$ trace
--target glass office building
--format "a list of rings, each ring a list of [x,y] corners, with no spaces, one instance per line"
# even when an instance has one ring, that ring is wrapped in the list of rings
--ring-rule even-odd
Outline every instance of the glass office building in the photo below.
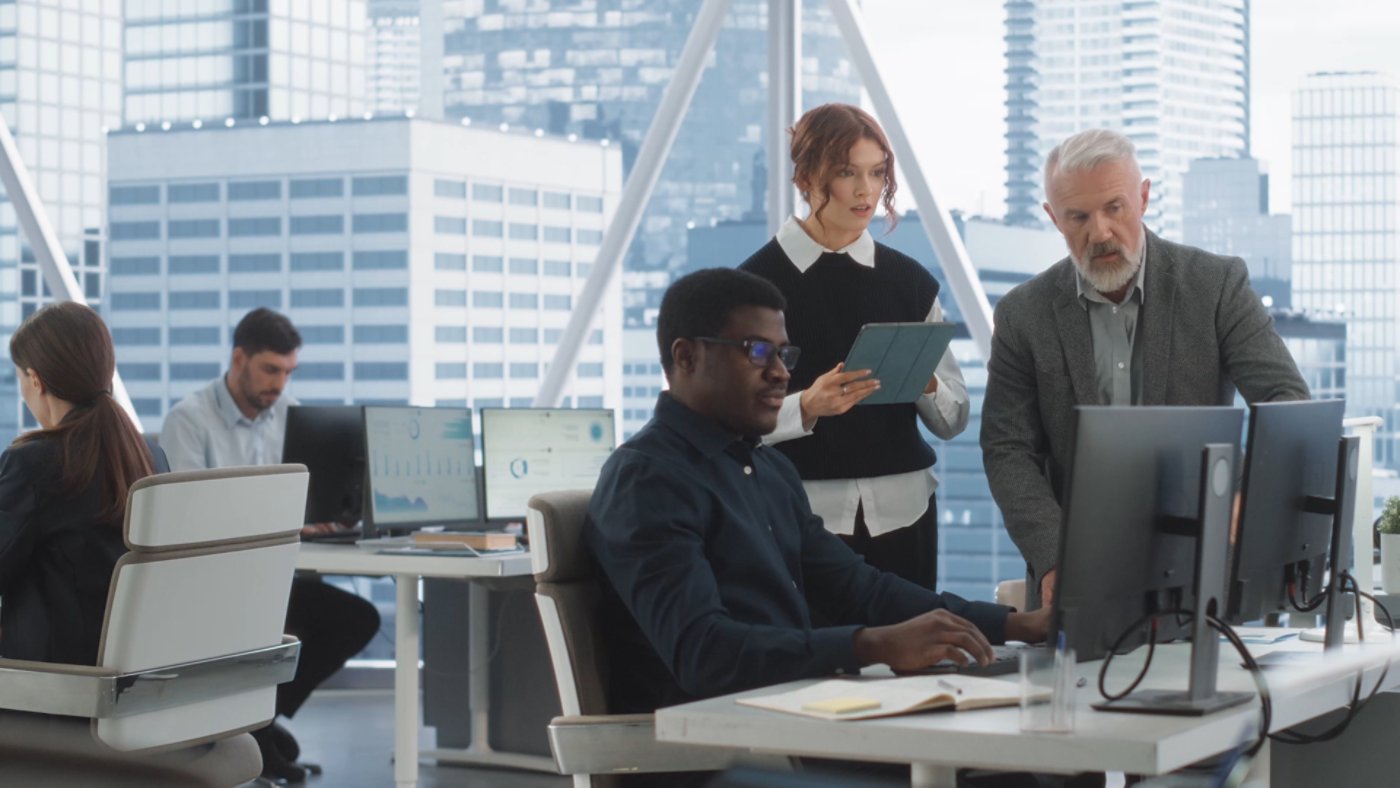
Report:
[[[1269,214],[1268,195],[1269,179],[1258,160],[1245,157],[1197,159],[1191,162],[1183,178],[1183,243],[1219,254],[1241,257],[1247,264],[1253,288],[1273,307],[1286,308],[1290,305],[1292,223],[1290,214]]]
[[[108,319],[118,351],[119,368],[147,432],[158,430],[171,405],[219,375],[228,366],[232,328],[249,309],[264,305],[288,314],[305,342],[290,391],[304,403],[404,403],[422,405],[529,406],[583,284],[621,187],[621,160],[615,147],[417,119],[395,118],[110,134],[110,289]],[[565,391],[569,403],[585,407],[618,407],[621,387],[621,286],[615,284],[604,300]]]
[[[1060,141],[1078,131],[1098,126],[1120,130],[1134,140],[1144,175],[1153,181],[1153,199],[1147,217],[1148,225],[1170,240],[1182,239],[1182,176],[1192,159],[1249,154],[1249,0],[1149,0],[1105,4],[1102,0],[1006,0],[1006,220],[1012,223],[1036,226],[1044,222],[1043,168],[1046,155]]]
[[[130,125],[201,120],[321,118],[359,115],[367,109],[367,16],[365,0],[339,0],[316,2],[305,0],[125,0],[125,124]]]
[[[22,0],[0,4],[0,114],[8,125],[53,229],[87,299],[97,305],[102,295],[104,132],[121,121],[121,4]],[[48,299],[49,293],[30,249],[18,229],[14,208],[0,196],[0,354],[7,354],[9,337],[20,321]],[[0,439],[8,442],[28,419],[19,397],[12,365],[0,362]]]
[[[1386,421],[1376,435],[1375,462],[1378,467],[1400,468],[1400,421],[1395,410],[1400,391],[1397,387],[1397,350],[1400,346],[1400,246],[1397,242],[1397,181],[1397,86],[1392,76],[1379,73],[1320,73],[1307,76],[1293,96],[1293,285],[1295,307],[1337,314],[1346,322],[1346,392],[1349,416],[1380,416]]]
[[[422,80],[424,30],[420,23],[420,0],[368,0],[368,68],[367,85],[369,110],[376,112],[399,112],[416,109],[419,105]],[[435,29],[430,35],[441,35]],[[442,0],[429,0],[430,4]]]

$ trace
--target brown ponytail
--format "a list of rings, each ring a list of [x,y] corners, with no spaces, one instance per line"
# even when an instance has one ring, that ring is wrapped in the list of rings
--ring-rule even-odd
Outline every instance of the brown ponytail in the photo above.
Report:
[[[103,320],[89,307],[73,302],[60,302],[44,307],[25,320],[10,340],[10,357],[19,369],[34,369],[53,397],[72,404],[74,408],[56,426],[23,434],[14,441],[14,446],[45,437],[58,442],[60,463],[58,485],[62,494],[76,496],[89,486],[99,471],[102,475],[97,517],[100,522],[120,526],[124,517],[127,492],[135,481],[154,472],[151,454],[135,425],[112,396],[115,356],[111,336]]]

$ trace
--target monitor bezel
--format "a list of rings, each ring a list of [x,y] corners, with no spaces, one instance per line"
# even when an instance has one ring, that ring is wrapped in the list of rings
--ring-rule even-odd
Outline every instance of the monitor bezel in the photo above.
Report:
[[[477,409],[480,420],[479,440],[482,459],[480,479],[481,509],[483,520],[489,523],[505,523],[524,522],[528,512],[522,511],[518,515],[510,514],[492,516],[490,487],[487,471],[490,465],[487,443],[487,434],[488,412],[518,412],[582,413],[605,415],[611,426],[610,434],[611,444],[608,450],[609,454],[617,449],[618,444],[616,432],[617,424],[615,409],[605,408],[526,408],[485,407]]]
[[[480,525],[483,520],[483,491],[475,465],[476,435],[473,431],[471,450],[468,456],[473,469],[471,476],[475,493],[476,511],[472,517],[457,519],[436,518],[417,522],[380,522],[376,514],[373,496],[373,475],[371,455],[369,422],[372,410],[429,411],[458,411],[463,413],[470,424],[472,417],[472,408],[402,405],[378,405],[368,404],[362,406],[365,468],[365,497],[363,523],[365,536],[381,536],[392,533],[409,533],[428,527],[442,526],[447,529],[459,529],[464,526]]]

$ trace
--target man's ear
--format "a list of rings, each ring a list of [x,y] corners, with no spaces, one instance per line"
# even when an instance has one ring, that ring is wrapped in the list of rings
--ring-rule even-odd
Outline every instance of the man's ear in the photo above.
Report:
[[[1058,229],[1058,223],[1055,215],[1050,203],[1045,201],[1042,207],[1054,226]]]
[[[696,343],[692,340],[687,338],[676,338],[670,347],[673,363],[673,367],[677,370],[689,374],[694,372],[698,363]]]
[[[243,348],[235,346],[232,352],[230,368],[240,368],[246,364],[248,357]]]

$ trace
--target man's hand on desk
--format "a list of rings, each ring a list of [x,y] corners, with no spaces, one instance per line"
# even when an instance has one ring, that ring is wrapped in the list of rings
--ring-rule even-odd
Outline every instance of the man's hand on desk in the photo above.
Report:
[[[337,522],[324,522],[304,525],[300,532],[302,536],[315,536],[339,532],[349,530],[349,527]]]
[[[1035,611],[1026,613],[1014,612],[1008,615],[1005,626],[1005,638],[1009,641],[1020,641],[1028,643],[1039,643],[1048,641],[1052,607],[1046,605]]]
[[[984,635],[970,622],[945,610],[935,610],[895,625],[861,628],[854,636],[854,655],[863,666],[883,662],[896,671],[921,669],[947,659],[960,664],[968,664],[970,656],[980,664],[988,664],[993,658],[992,648]]]

